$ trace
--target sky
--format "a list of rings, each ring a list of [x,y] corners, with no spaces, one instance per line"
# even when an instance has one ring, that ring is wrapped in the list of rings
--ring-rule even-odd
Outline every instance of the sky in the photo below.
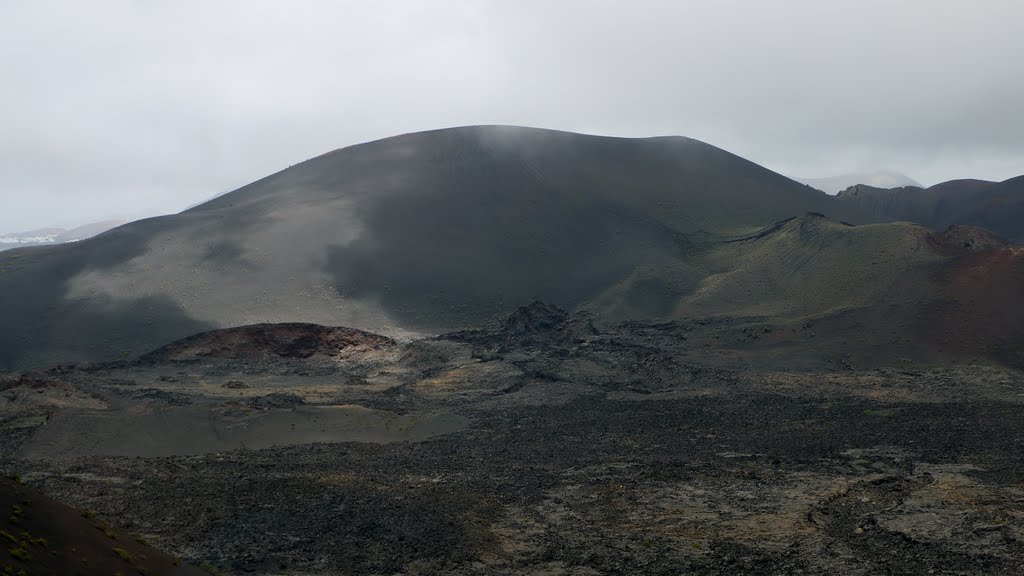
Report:
[[[687,1],[515,0],[215,1],[4,0],[0,5],[0,233],[173,212],[332,149],[402,133],[469,124],[517,124],[597,134],[637,137],[677,134],[698,138],[790,176],[815,177],[882,169],[898,170],[927,185],[955,178],[1004,179],[1024,173],[1024,3],[1017,0],[745,0]]]

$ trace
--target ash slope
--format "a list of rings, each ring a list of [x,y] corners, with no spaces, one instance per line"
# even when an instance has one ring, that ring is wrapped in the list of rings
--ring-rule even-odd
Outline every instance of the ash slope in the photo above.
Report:
[[[405,135],[342,149],[290,168],[180,214],[135,222],[74,245],[9,251],[0,256],[0,371],[61,362],[129,357],[187,335],[214,328],[266,322],[309,322],[350,326],[393,335],[451,330],[475,324],[538,297],[572,309],[631,275],[639,266],[660,267],[684,257],[695,240],[742,233],[809,210],[856,222],[868,220],[858,209],[710,145],[680,137],[640,139],[607,138],[535,129],[491,126],[459,128]]]

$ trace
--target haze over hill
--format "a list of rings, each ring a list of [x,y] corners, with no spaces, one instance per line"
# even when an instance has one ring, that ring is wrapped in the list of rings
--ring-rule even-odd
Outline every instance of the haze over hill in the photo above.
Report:
[[[0,251],[21,247],[72,242],[86,239],[126,223],[126,220],[105,220],[73,227],[69,229],[57,227],[52,227],[12,233],[0,233]]]
[[[808,178],[795,177],[794,180],[798,181],[830,194],[835,194],[857,184],[863,184],[879,188],[892,188],[908,186],[922,186],[918,182],[906,175],[893,171],[875,171],[873,172],[865,172],[851,173],[828,177]]]
[[[71,245],[19,250],[0,258],[0,315],[19,328],[0,333],[0,370],[50,363],[125,357],[207,329],[263,322],[309,322],[366,329],[394,336],[448,331],[475,325],[538,298],[570,309],[593,305],[619,317],[656,318],[696,314],[764,314],[794,318],[865,305],[887,284],[873,284],[879,253],[892,253],[885,277],[918,277],[904,273],[918,258],[894,228],[858,228],[848,232],[793,236],[801,241],[775,245],[773,238],[790,238],[786,224],[772,235],[758,229],[810,212],[825,214],[833,221],[857,224],[892,220],[888,212],[820,192],[708,144],[682,137],[624,139],[506,126],[477,126],[409,134],[338,150],[302,163],[177,215],[133,222],[98,237]],[[765,269],[748,278],[735,264],[746,260]],[[797,277],[819,287],[803,291]],[[848,278],[846,286],[832,286],[833,278]]]

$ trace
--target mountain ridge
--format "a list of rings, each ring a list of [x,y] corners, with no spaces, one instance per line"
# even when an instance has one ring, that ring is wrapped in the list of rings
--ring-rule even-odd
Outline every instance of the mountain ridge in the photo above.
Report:
[[[1024,176],[1019,176],[1000,182],[994,182],[972,179],[961,179],[944,182],[927,188],[911,187],[884,189],[861,185],[853,186],[839,193],[837,197],[840,201],[851,204],[873,217],[917,222],[935,230],[942,230],[957,224],[980,226],[1015,242],[1024,242]]]
[[[74,244],[11,251],[0,257],[0,315],[19,328],[0,332],[0,371],[61,362],[107,360],[134,355],[199,332],[248,324],[298,322],[348,326],[399,338],[458,330],[498,317],[529,301],[542,300],[569,310],[589,306],[631,278],[662,287],[626,308],[639,319],[663,317],[676,307],[678,299],[709,276],[728,269],[720,241],[745,237],[781,220],[808,213],[826,214],[833,220],[857,224],[883,223],[888,217],[848,198],[830,196],[719,148],[686,137],[620,138],[507,126],[471,126],[401,135],[334,150],[263,178],[182,213],[136,221]]]

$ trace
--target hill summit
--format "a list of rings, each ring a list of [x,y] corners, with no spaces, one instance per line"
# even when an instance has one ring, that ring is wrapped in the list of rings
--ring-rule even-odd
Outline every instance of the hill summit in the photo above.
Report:
[[[862,305],[867,297],[852,290],[860,273],[876,262],[892,277],[917,278],[899,268],[933,256],[915,252],[905,238],[924,238],[926,231],[901,236],[903,228],[831,229],[893,220],[890,203],[853,200],[854,195],[830,196],[711,145],[684,137],[616,138],[510,126],[470,126],[403,135],[336,150],[283,170],[179,214],[134,222],[75,244],[13,250],[0,254],[0,316],[13,328],[0,332],[0,371],[57,363],[126,358],[199,332],[262,323],[306,323],[352,327],[398,338],[453,331],[488,322],[537,299],[571,311],[590,308],[620,319],[672,318],[690,314],[817,314],[850,305],[835,294],[846,294]],[[827,215],[830,224],[776,224],[809,213]],[[1011,203],[1013,186],[1001,198]],[[995,227],[1000,237],[1017,238]]]

